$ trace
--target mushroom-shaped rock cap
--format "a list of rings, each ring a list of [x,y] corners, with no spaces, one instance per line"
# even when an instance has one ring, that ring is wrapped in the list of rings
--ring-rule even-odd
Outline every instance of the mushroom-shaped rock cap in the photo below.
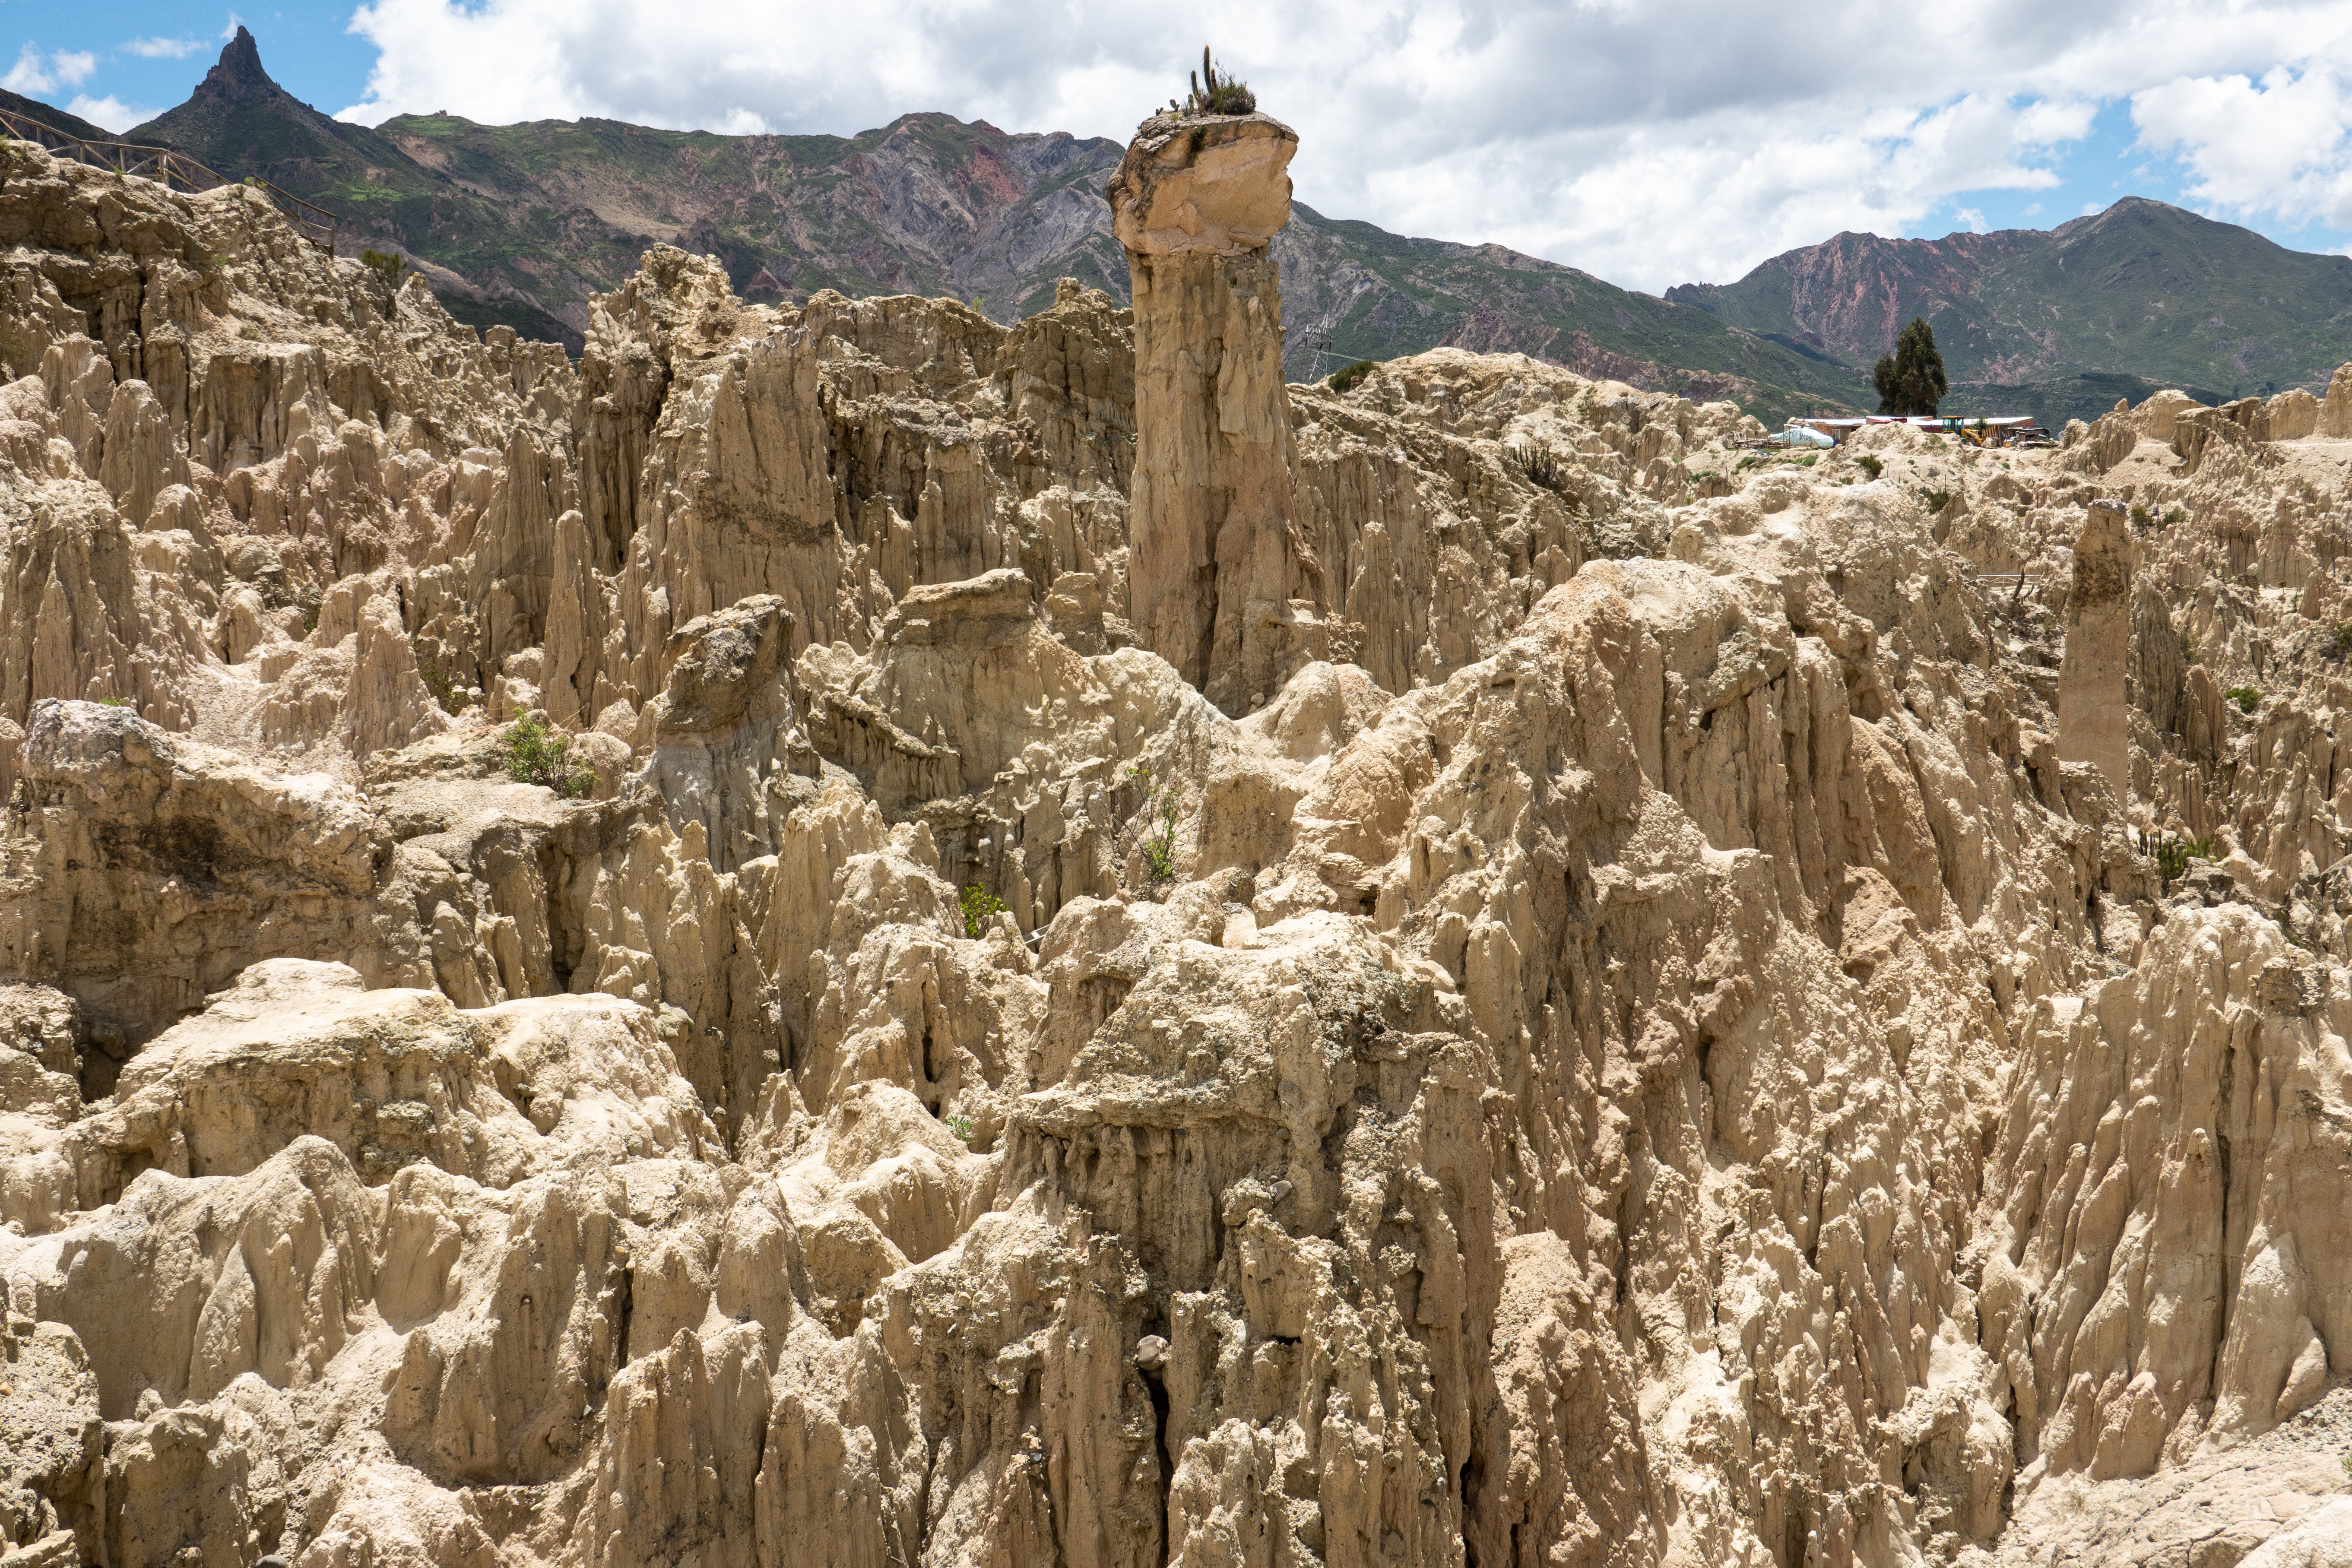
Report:
[[[1198,249],[1229,255],[1264,247],[1289,219],[1291,187],[1286,167],[1298,143],[1296,132],[1267,115],[1186,116],[1166,113],[1144,121],[1107,189],[1118,240],[1132,253],[1159,255]]]

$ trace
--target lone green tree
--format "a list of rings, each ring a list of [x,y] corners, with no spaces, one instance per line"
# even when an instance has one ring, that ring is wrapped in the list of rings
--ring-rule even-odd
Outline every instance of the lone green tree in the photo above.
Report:
[[[1900,332],[1893,355],[1880,357],[1874,369],[1874,383],[1881,397],[1879,412],[1885,415],[1933,416],[1949,384],[1929,323],[1918,316]]]
[[[383,279],[388,289],[397,291],[408,264],[404,257],[396,252],[383,252],[371,247],[362,249],[360,259]]]

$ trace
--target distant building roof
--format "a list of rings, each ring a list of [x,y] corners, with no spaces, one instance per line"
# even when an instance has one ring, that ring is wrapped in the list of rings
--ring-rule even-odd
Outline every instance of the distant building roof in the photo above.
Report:
[[[1988,427],[2005,428],[2033,425],[2035,419],[2030,416],[1871,416],[1853,417],[1801,416],[1789,422],[1823,430],[1853,430],[1868,425],[1906,423],[1919,428],[1945,429],[1982,425]]]

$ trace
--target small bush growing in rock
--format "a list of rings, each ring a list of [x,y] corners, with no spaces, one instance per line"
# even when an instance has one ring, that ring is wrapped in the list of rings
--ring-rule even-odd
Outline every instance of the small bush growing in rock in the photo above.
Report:
[[[2249,687],[2227,689],[2224,694],[2228,699],[2236,703],[2242,713],[2252,714],[2257,710],[2264,695],[2260,689]]]
[[[2152,857],[2157,862],[2163,889],[2168,892],[2171,884],[2184,875],[2192,861],[2211,859],[2214,844],[2212,837],[2189,841],[2165,835],[2154,835],[2141,829],[2136,834],[2137,850],[2142,854]]]
[[[413,636],[412,647],[415,652],[419,677],[434,696],[436,705],[446,713],[456,714],[465,707],[468,700],[467,692],[457,687],[454,679],[437,658],[425,654]]]
[[[1363,382],[1380,368],[1380,363],[1368,360],[1359,360],[1335,372],[1326,378],[1326,384],[1332,392],[1344,394]]]
[[[2177,839],[2152,837],[2144,830],[2137,834],[2137,847],[2140,853],[2153,858],[2157,862],[2162,884],[2168,889],[2170,884],[2185,872],[2189,858],[2186,847]]]
[[[1158,831],[1146,835],[1141,843],[1148,876],[1155,888],[1177,877],[1177,822],[1179,808],[1171,785],[1150,790],[1150,769],[1139,763],[1129,769],[1130,777],[1143,784],[1147,788],[1146,807],[1158,824]]]
[[[360,259],[383,280],[387,288],[396,291],[408,265],[406,258],[399,254],[363,248]]]
[[[1538,442],[1504,447],[1503,451],[1507,464],[1532,484],[1558,494],[1565,494],[1569,487],[1569,466],[1551,447]]]
[[[2352,655],[2352,620],[2336,624],[2333,637],[2334,651],[2339,658]]]
[[[1868,474],[1871,479],[1875,480],[1881,477],[1884,468],[1883,460],[1872,454],[1860,454],[1854,459],[1855,463]]]
[[[1164,790],[1160,792],[1160,825],[1159,833],[1145,838],[1144,848],[1151,880],[1157,884],[1173,879],[1177,874],[1175,844],[1177,805],[1171,791]]]
[[[596,782],[593,768],[571,757],[571,736],[560,731],[551,730],[542,720],[533,715],[522,718],[509,729],[505,739],[506,759],[510,775],[518,782],[549,787],[560,796],[583,798],[593,794]]]
[[[978,884],[965,886],[961,895],[960,903],[967,938],[978,939],[992,921],[995,915],[1008,908],[1003,902]]]

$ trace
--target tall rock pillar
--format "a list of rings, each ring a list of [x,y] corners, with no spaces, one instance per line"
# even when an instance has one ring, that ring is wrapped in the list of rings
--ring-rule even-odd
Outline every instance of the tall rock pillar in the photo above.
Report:
[[[2122,504],[2105,500],[2094,501],[2074,548],[2073,577],[2067,602],[2058,699],[2057,755],[2061,762],[2089,762],[2100,767],[2118,802],[2127,806],[2132,798],[2126,676],[2130,634],[2131,540]]]
[[[2321,408],[2317,433],[2325,437],[2340,438],[2352,437],[2352,363],[2338,367],[2333,374]]]
[[[1324,652],[1313,608],[1312,564],[1291,525],[1290,416],[1284,375],[1278,269],[1268,245],[1289,217],[1294,131],[1265,115],[1180,115],[1171,111],[1144,121],[1108,188],[1116,234],[1127,252],[1132,281],[1139,445],[1130,493],[1129,614],[1139,637],[1226,713],[1239,716],[1262,704],[1297,667]]]

